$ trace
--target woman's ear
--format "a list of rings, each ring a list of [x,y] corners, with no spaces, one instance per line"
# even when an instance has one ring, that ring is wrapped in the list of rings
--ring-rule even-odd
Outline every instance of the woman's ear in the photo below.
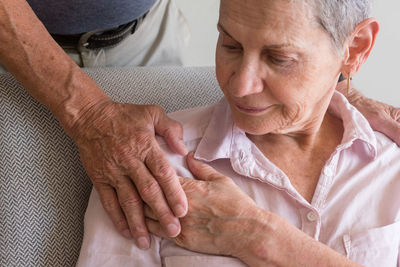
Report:
[[[344,64],[342,68],[342,72],[345,77],[350,73],[352,76],[357,73],[362,65],[367,59],[374,45],[377,35],[379,31],[379,24],[376,18],[368,18],[357,25],[355,29],[349,39],[345,48],[345,53]]]

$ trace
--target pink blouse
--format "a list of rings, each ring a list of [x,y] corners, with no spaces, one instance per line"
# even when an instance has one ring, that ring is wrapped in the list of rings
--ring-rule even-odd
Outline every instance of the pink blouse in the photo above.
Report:
[[[323,168],[311,203],[307,202],[295,189],[288,178],[278,167],[271,163],[233,122],[228,104],[224,99],[214,105],[177,112],[170,115],[184,126],[184,140],[188,148],[195,152],[195,157],[207,162],[221,173],[229,177],[262,208],[279,215],[310,236],[360,264],[367,266],[400,266],[399,254],[400,244],[400,148],[383,134],[373,131],[366,120],[340,93],[335,92],[328,111],[343,120],[344,132],[343,139]],[[240,260],[230,257],[209,255],[193,252],[179,247],[167,240],[152,236],[151,248],[147,250],[138,250],[132,240],[125,239],[115,229],[102,207],[97,192],[93,189],[85,217],[85,228],[83,244],[77,266],[174,266],[211,266],[246,266]],[[179,175],[185,177],[193,177],[186,168],[184,157],[171,153],[163,139],[158,140]]]

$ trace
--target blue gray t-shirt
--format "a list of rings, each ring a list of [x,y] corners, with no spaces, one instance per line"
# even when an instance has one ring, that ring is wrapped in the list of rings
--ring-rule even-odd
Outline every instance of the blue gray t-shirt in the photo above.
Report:
[[[46,27],[49,32],[53,34],[78,34],[99,29],[106,29],[118,26],[129,22],[145,14],[154,4],[157,0],[26,0],[30,5],[36,14]]]

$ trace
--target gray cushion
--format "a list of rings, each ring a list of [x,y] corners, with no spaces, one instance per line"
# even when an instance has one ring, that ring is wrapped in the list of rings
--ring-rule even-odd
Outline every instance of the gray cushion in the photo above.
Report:
[[[91,188],[91,184],[79,160],[79,153],[71,140],[64,132],[47,108],[36,102],[9,74],[0,74],[0,266],[74,266],[78,256],[82,238],[84,213]],[[210,67],[196,68],[182,68],[178,67],[160,68],[141,67],[124,69],[120,68],[86,70],[89,74],[115,101],[143,104],[157,104],[163,106],[168,112],[190,107],[209,104],[218,100],[221,96],[214,74],[214,69]]]

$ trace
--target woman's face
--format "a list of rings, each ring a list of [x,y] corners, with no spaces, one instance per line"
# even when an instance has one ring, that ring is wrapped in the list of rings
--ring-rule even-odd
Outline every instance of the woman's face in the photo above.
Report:
[[[329,36],[317,23],[312,15],[302,1],[250,0],[221,0],[220,15],[218,28],[220,32],[216,52],[216,72],[218,81],[230,105],[235,123],[248,134],[259,135],[270,133],[286,134],[291,133],[306,133],[319,125],[328,106],[339,76],[342,60],[336,52]]]

